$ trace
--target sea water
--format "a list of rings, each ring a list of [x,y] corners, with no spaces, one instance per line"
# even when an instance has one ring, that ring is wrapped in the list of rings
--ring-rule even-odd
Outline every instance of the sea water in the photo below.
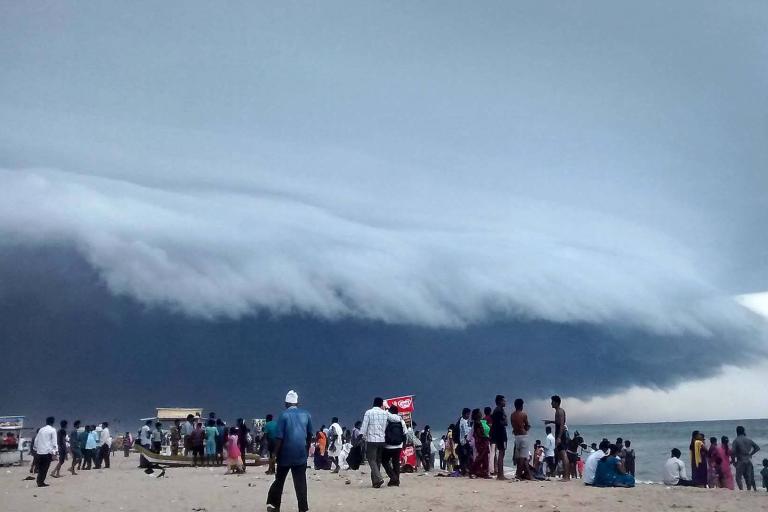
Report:
[[[768,419],[752,419],[746,420],[706,421],[621,424],[584,425],[568,424],[570,433],[578,431],[588,445],[592,443],[598,443],[605,437],[613,443],[619,437],[631,441],[631,447],[635,450],[636,464],[636,481],[641,482],[660,482],[663,465],[669,457],[672,448],[678,448],[682,453],[681,460],[686,463],[689,479],[691,474],[689,448],[692,431],[698,430],[704,434],[708,446],[710,437],[717,437],[719,444],[721,436],[726,435],[732,443],[736,436],[736,428],[739,424],[745,427],[747,435],[762,448],[753,458],[757,484],[761,483],[759,474],[763,458],[768,458]],[[543,440],[546,434],[543,425],[534,425],[530,433],[533,439]]]

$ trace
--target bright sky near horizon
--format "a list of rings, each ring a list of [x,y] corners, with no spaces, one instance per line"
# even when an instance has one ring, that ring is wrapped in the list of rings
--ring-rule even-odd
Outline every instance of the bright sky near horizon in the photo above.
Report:
[[[225,10],[203,2],[75,2],[41,1],[0,3],[0,340],[24,364],[6,363],[8,375],[49,374],[50,368],[27,353],[52,353],[68,371],[79,364],[72,348],[99,345],[108,354],[134,344],[133,358],[157,348],[174,355],[194,342],[214,353],[185,358],[170,378],[228,366],[223,347],[258,359],[264,392],[277,395],[309,375],[323,384],[381,357],[372,374],[344,398],[329,383],[313,388],[316,400],[341,408],[380,392],[414,392],[434,403],[450,392],[458,402],[486,401],[498,392],[575,397],[571,411],[588,421],[768,416],[768,402],[744,391],[760,384],[768,355],[765,295],[733,298],[768,290],[768,126],[764,117],[768,109],[768,4],[759,1],[618,3],[598,0],[557,5],[534,2],[421,2],[407,5],[348,2],[231,2]],[[443,385],[409,370],[401,388],[390,382],[403,372],[392,352],[442,368],[478,368],[484,378]],[[135,389],[146,393],[164,367],[136,359]],[[305,345],[330,347],[329,362],[319,363]],[[116,394],[123,383],[104,369],[106,386]],[[729,400],[706,400],[715,393],[729,393]],[[175,397],[189,390],[162,387]],[[241,356],[235,373],[249,370]],[[38,407],[60,403],[47,396]]]

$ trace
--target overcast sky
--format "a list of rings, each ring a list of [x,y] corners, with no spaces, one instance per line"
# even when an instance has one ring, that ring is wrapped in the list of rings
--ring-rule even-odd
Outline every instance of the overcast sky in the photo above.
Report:
[[[397,338],[415,367],[396,385],[360,382],[360,396],[414,391],[453,410],[468,405],[445,397],[458,392],[453,381],[440,390],[422,379],[438,379],[446,367],[459,376],[469,356],[483,375],[484,348],[501,358],[497,368],[518,367],[525,353],[526,380],[541,382],[541,368],[557,366],[564,380],[518,390],[538,399],[553,391],[578,400],[585,419],[615,418],[613,402],[589,398],[611,394],[647,404],[647,393],[664,392],[668,408],[632,420],[766,416],[765,402],[746,399],[700,415],[690,405],[708,377],[753,383],[768,352],[764,321],[733,298],[737,295],[768,290],[768,37],[768,6],[763,2],[691,2],[445,3],[230,3],[226,10],[203,2],[130,3],[0,2],[0,308],[3,342],[31,352],[86,339],[105,344],[129,343],[137,333],[171,351],[190,343],[191,331],[211,333],[198,342],[258,354],[257,365],[277,369],[291,360],[323,382],[338,381],[346,368],[365,368]],[[323,350],[346,364],[320,365],[311,350],[290,355],[258,348],[321,329]],[[517,394],[506,374],[473,383],[471,399],[484,406],[498,392]],[[35,305],[60,303],[71,288],[87,290],[75,307],[49,310]],[[606,366],[603,389],[581,382],[593,363]],[[416,371],[423,357],[435,366],[427,378]],[[579,353],[577,366],[551,353]],[[53,315],[61,328],[40,337]],[[100,327],[79,320],[96,315],[106,318]],[[287,376],[273,391],[293,387]],[[19,375],[45,369],[21,366]],[[349,354],[351,344],[367,347]]]

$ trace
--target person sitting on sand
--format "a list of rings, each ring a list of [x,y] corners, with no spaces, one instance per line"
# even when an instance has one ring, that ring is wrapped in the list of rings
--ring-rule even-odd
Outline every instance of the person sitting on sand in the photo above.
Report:
[[[585,467],[583,473],[583,478],[585,485],[593,485],[595,478],[597,467],[600,461],[607,453],[610,447],[610,442],[604,438],[601,442],[597,450],[591,454],[589,456],[585,462]]]
[[[662,480],[665,485],[674,486],[682,486],[693,487],[697,485],[693,481],[688,479],[687,477],[685,464],[680,459],[681,453],[679,449],[675,448],[671,450],[671,456],[664,465],[663,477]]]
[[[619,457],[620,446],[615,445],[611,445],[609,454],[603,457],[598,463],[593,484],[594,487],[635,487],[635,480],[633,476],[626,473]]]

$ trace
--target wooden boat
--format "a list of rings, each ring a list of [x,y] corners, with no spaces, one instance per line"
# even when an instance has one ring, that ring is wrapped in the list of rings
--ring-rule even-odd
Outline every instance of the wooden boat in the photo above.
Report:
[[[164,467],[181,467],[193,465],[193,458],[189,456],[177,455],[176,456],[159,454],[151,451],[135,443],[134,448],[137,452],[145,457],[153,466]],[[246,466],[257,466],[266,465],[270,462],[268,458],[263,458],[255,454],[246,454],[245,460]],[[226,459],[224,462],[226,466]]]

